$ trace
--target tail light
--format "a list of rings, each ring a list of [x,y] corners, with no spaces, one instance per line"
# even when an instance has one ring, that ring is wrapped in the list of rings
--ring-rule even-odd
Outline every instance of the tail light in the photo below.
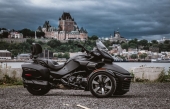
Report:
[[[25,76],[30,77],[33,75],[31,74],[25,74]]]

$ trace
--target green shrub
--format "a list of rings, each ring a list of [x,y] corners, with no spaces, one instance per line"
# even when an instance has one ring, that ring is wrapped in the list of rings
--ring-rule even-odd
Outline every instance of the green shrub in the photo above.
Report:
[[[159,78],[156,80],[154,81],[157,82],[161,82],[165,81],[165,72],[163,71],[159,74]]]
[[[138,82],[149,82],[149,80],[148,79],[144,79],[136,78],[135,81]]]
[[[8,75],[4,75],[3,79],[1,80],[0,81],[0,85],[6,84],[13,85],[22,85],[22,80],[18,80],[17,78],[13,77],[9,77]]]
[[[168,72],[168,75],[165,75],[165,72],[163,71],[160,73],[159,78],[154,82],[170,82],[170,69]]]
[[[168,75],[165,75],[165,71],[162,71],[160,74],[158,79],[154,81],[152,81],[153,82],[170,82],[170,69],[168,72]],[[133,80],[132,78],[132,82],[150,82],[152,82],[148,80],[149,79],[144,79],[144,75],[142,75],[142,79],[138,78],[135,78],[135,76],[133,73],[134,72],[131,72],[131,76],[133,76],[134,78]]]

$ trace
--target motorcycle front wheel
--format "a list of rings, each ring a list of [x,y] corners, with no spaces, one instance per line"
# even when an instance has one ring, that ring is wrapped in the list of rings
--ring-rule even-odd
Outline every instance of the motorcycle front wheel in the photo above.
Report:
[[[89,88],[91,93],[96,97],[101,98],[110,97],[115,91],[116,87],[116,83],[115,79],[112,75],[105,72],[98,72],[94,74],[93,74],[89,80]]]
[[[25,88],[29,91],[28,92],[34,95],[44,95],[50,91],[50,88],[48,87],[43,87],[45,88],[34,86],[28,86]]]

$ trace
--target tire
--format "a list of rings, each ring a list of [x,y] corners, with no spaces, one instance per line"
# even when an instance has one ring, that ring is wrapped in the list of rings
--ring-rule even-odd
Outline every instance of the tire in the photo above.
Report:
[[[34,95],[44,95],[50,91],[50,88],[48,87],[44,88],[40,87],[42,88],[34,86],[28,86],[25,88],[29,91],[28,92]]]
[[[127,93],[126,91],[117,91],[112,95],[123,95]]]
[[[115,91],[116,87],[116,82],[114,77],[110,74],[106,72],[97,72],[93,74],[89,80],[89,89],[93,96],[94,95],[96,97],[100,98],[104,98],[112,96],[112,95]]]

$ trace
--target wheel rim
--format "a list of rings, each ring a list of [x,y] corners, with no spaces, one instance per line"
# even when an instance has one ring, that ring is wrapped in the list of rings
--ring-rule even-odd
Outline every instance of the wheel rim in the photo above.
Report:
[[[95,93],[100,95],[104,95],[108,94],[111,90],[113,85],[112,86],[112,82],[110,78],[111,77],[109,77],[106,75],[98,75],[94,77],[92,81],[92,89]]]

